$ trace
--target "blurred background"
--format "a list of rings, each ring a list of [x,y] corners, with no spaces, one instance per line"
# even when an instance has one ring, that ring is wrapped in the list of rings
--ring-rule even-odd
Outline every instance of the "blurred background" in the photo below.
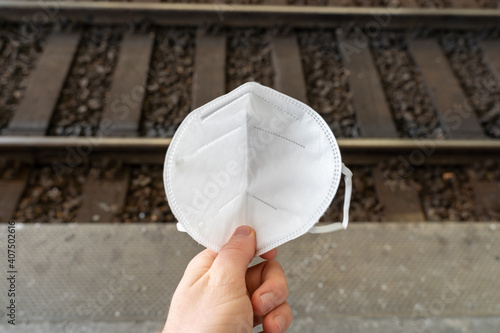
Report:
[[[189,260],[204,248],[177,230],[163,188],[163,160],[172,137],[187,113],[251,80],[305,102],[322,116],[338,140],[343,160],[354,173],[349,229],[329,235],[306,235],[281,247],[278,256],[290,281],[290,302],[295,316],[290,332],[497,332],[500,325],[500,225],[500,29],[500,2],[496,0],[346,0],[112,1],[0,1],[0,214],[1,274],[0,332],[154,332],[162,328],[173,292]],[[16,225],[16,327],[8,324],[8,274],[8,221]],[[343,184],[320,222],[342,221]]]

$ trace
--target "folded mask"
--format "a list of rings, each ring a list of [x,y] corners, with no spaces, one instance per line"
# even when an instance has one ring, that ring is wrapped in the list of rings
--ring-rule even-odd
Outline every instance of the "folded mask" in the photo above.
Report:
[[[343,165],[338,145],[329,127],[317,112],[300,101],[251,81],[191,112],[182,123],[176,132],[167,151],[164,168],[164,183],[168,201],[172,211],[178,221],[178,230],[185,231],[201,244],[216,252],[227,242],[236,228],[241,225],[249,225],[255,230],[257,237],[257,256],[308,232],[319,233],[345,229],[348,223],[348,211],[351,192],[351,172]],[[345,176],[346,188],[344,202],[343,221],[324,225],[316,225],[336,194],[342,172]]]

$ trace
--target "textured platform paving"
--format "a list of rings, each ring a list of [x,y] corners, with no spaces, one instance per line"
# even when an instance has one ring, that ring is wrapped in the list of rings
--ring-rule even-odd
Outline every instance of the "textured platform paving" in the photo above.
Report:
[[[324,235],[306,235],[279,248],[278,258],[287,273],[290,289],[289,300],[296,318],[289,332],[498,332],[500,322],[500,226],[485,223],[467,224],[428,224],[352,224],[347,231]],[[193,256],[203,249],[187,235],[177,232],[174,225],[156,224],[54,224],[18,225],[18,293],[17,324],[15,328],[7,324],[4,304],[0,305],[0,332],[154,332],[161,327],[168,311],[169,301],[186,265]],[[0,302],[6,300],[6,259],[0,261]],[[6,225],[0,227],[0,245],[6,245]]]

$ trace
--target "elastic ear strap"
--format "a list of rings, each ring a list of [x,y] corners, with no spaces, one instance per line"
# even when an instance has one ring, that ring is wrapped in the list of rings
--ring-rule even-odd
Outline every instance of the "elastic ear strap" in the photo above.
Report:
[[[349,210],[351,198],[352,190],[352,172],[342,163],[342,173],[344,174],[345,190],[343,212],[343,221],[341,222],[332,223],[327,225],[315,226],[310,229],[309,233],[326,233],[346,229],[348,225],[349,219]]]

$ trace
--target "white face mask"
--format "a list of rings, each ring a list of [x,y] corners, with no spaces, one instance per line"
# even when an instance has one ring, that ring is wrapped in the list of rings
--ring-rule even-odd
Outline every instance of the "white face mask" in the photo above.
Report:
[[[306,105],[277,91],[252,82],[247,83],[232,91],[191,112],[182,123],[173,138],[167,152],[164,168],[164,183],[168,201],[173,213],[179,221],[177,229],[188,232],[196,241],[217,253],[229,239],[236,228],[241,225],[249,225],[257,232],[257,255],[262,254],[309,231],[318,234],[347,228],[352,173],[343,165],[338,145],[330,129],[320,115]],[[314,226],[329,206],[339,185],[342,172],[345,176],[346,189],[344,203],[343,222]]]

